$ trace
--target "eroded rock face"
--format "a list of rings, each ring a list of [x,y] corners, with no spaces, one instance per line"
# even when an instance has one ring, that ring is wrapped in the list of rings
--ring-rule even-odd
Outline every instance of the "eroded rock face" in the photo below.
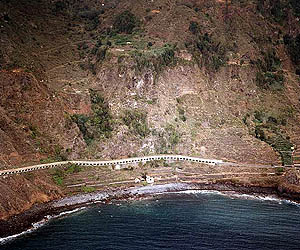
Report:
[[[40,203],[44,203],[62,197],[62,194],[58,187],[53,183],[52,179],[48,176],[46,172],[34,172],[26,174],[5,177],[0,179],[0,219],[6,219],[13,215],[18,214],[25,211],[31,208],[35,204]]]
[[[23,162],[33,162],[52,154],[55,150],[59,150],[62,154],[68,148],[75,159],[81,148],[85,145],[80,136],[80,132],[76,125],[68,120],[71,120],[64,114],[71,109],[67,101],[68,97],[56,94],[52,91],[42,82],[37,80],[31,73],[27,73],[23,71],[0,71],[0,138],[1,142],[0,147],[0,163],[7,166],[16,164],[17,165]]]
[[[250,1],[241,5],[239,1],[231,2],[229,10],[230,18],[225,20],[224,10],[225,2],[208,0],[152,1],[137,1],[134,5],[129,1],[110,1],[101,7],[97,1],[85,0],[86,13],[98,13],[95,19],[97,27],[90,31],[89,20],[82,17],[82,3],[77,1],[67,4],[67,9],[57,9],[54,1],[47,0],[37,1],[13,0],[0,2],[0,20],[0,169],[34,163],[55,156],[50,160],[89,158],[115,159],[129,156],[179,152],[183,154],[255,164],[277,164],[280,160],[279,154],[269,145],[255,136],[255,127],[259,122],[254,113],[260,112],[271,117],[284,118],[286,125],[276,124],[290,137],[299,138],[299,86],[293,63],[289,58],[283,40],[286,28],[257,13],[257,6]],[[59,197],[50,179],[38,177],[31,179],[26,175],[0,180],[0,210],[8,216],[23,211],[36,202],[42,202]],[[110,138],[98,137],[89,145],[84,141],[82,132],[71,117],[76,114],[89,116],[92,112],[89,89],[101,92],[111,111],[114,128]],[[256,83],[257,63],[272,46],[281,62],[281,69],[286,79],[282,91],[261,90]],[[130,38],[118,33],[119,38],[109,35],[103,40],[119,11],[129,9],[142,21],[141,37],[137,34]],[[150,132],[143,136],[122,122],[125,110],[141,112],[147,116],[143,124],[137,124],[139,129],[147,126]],[[289,185],[299,185],[299,174],[287,173],[285,182]],[[213,59],[210,63],[219,63],[215,59],[224,59],[218,70],[212,70],[208,58]],[[221,52],[219,46],[227,50],[221,57],[216,53],[210,58],[211,53],[205,54],[205,45],[207,51]],[[299,21],[289,27],[295,35],[300,32]],[[199,29],[191,33],[191,22],[198,23]],[[199,36],[204,36],[206,43],[200,43]],[[197,46],[193,49],[189,48],[197,41]],[[54,191],[49,193],[46,187]]]
[[[292,169],[288,171],[284,176],[285,182],[286,182],[293,185],[299,185],[300,183],[300,174],[299,170],[295,169]]]

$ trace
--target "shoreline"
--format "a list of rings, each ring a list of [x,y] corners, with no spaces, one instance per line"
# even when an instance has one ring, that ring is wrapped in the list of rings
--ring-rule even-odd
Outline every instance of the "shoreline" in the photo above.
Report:
[[[280,193],[278,189],[274,187],[268,187],[250,186],[236,185],[232,183],[192,183],[176,183],[160,184],[149,186],[142,186],[126,188],[121,188],[110,191],[101,191],[90,193],[78,194],[73,196],[65,197],[59,200],[55,200],[50,202],[36,205],[23,213],[13,216],[7,220],[0,220],[0,245],[6,242],[3,239],[15,238],[26,233],[33,231],[41,226],[40,224],[45,224],[50,219],[58,217],[62,215],[71,213],[78,210],[100,202],[104,203],[116,200],[139,199],[156,195],[193,190],[196,191],[218,191],[225,194],[231,192],[240,195],[250,195],[257,197],[273,196],[279,199],[299,203],[300,199],[300,194],[294,196],[287,193]],[[238,197],[233,195],[233,197],[239,198]]]

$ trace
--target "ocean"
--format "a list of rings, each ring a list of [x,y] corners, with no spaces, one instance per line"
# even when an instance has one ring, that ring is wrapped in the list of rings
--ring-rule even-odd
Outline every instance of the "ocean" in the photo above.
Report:
[[[152,198],[134,201],[117,201],[110,204],[96,204],[91,207],[51,220],[43,226],[32,232],[6,242],[0,246],[0,250],[78,250],[119,249],[129,250],[182,249],[276,249],[300,249],[300,208],[298,204],[277,199],[257,197],[245,195],[226,195],[216,192],[190,191],[159,195]]]

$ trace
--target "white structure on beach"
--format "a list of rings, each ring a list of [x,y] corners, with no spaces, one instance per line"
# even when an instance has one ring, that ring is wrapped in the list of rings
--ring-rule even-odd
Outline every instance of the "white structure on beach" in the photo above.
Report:
[[[149,177],[147,174],[146,179],[147,184],[153,184],[154,182],[154,178],[150,176]]]

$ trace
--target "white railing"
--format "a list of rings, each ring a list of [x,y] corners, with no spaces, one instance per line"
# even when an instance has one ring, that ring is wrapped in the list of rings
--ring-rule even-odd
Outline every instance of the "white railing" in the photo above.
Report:
[[[224,162],[222,160],[208,159],[178,155],[153,155],[155,156],[150,156],[138,157],[122,159],[115,160],[97,161],[67,161],[42,164],[25,167],[3,170],[0,171],[0,176],[2,176],[22,173],[29,172],[37,170],[59,167],[63,165],[71,164],[75,164],[81,166],[102,166],[117,165],[121,165],[132,164],[140,162],[146,162],[158,160],[175,161],[185,161],[202,163],[206,164],[215,165],[221,164]]]

